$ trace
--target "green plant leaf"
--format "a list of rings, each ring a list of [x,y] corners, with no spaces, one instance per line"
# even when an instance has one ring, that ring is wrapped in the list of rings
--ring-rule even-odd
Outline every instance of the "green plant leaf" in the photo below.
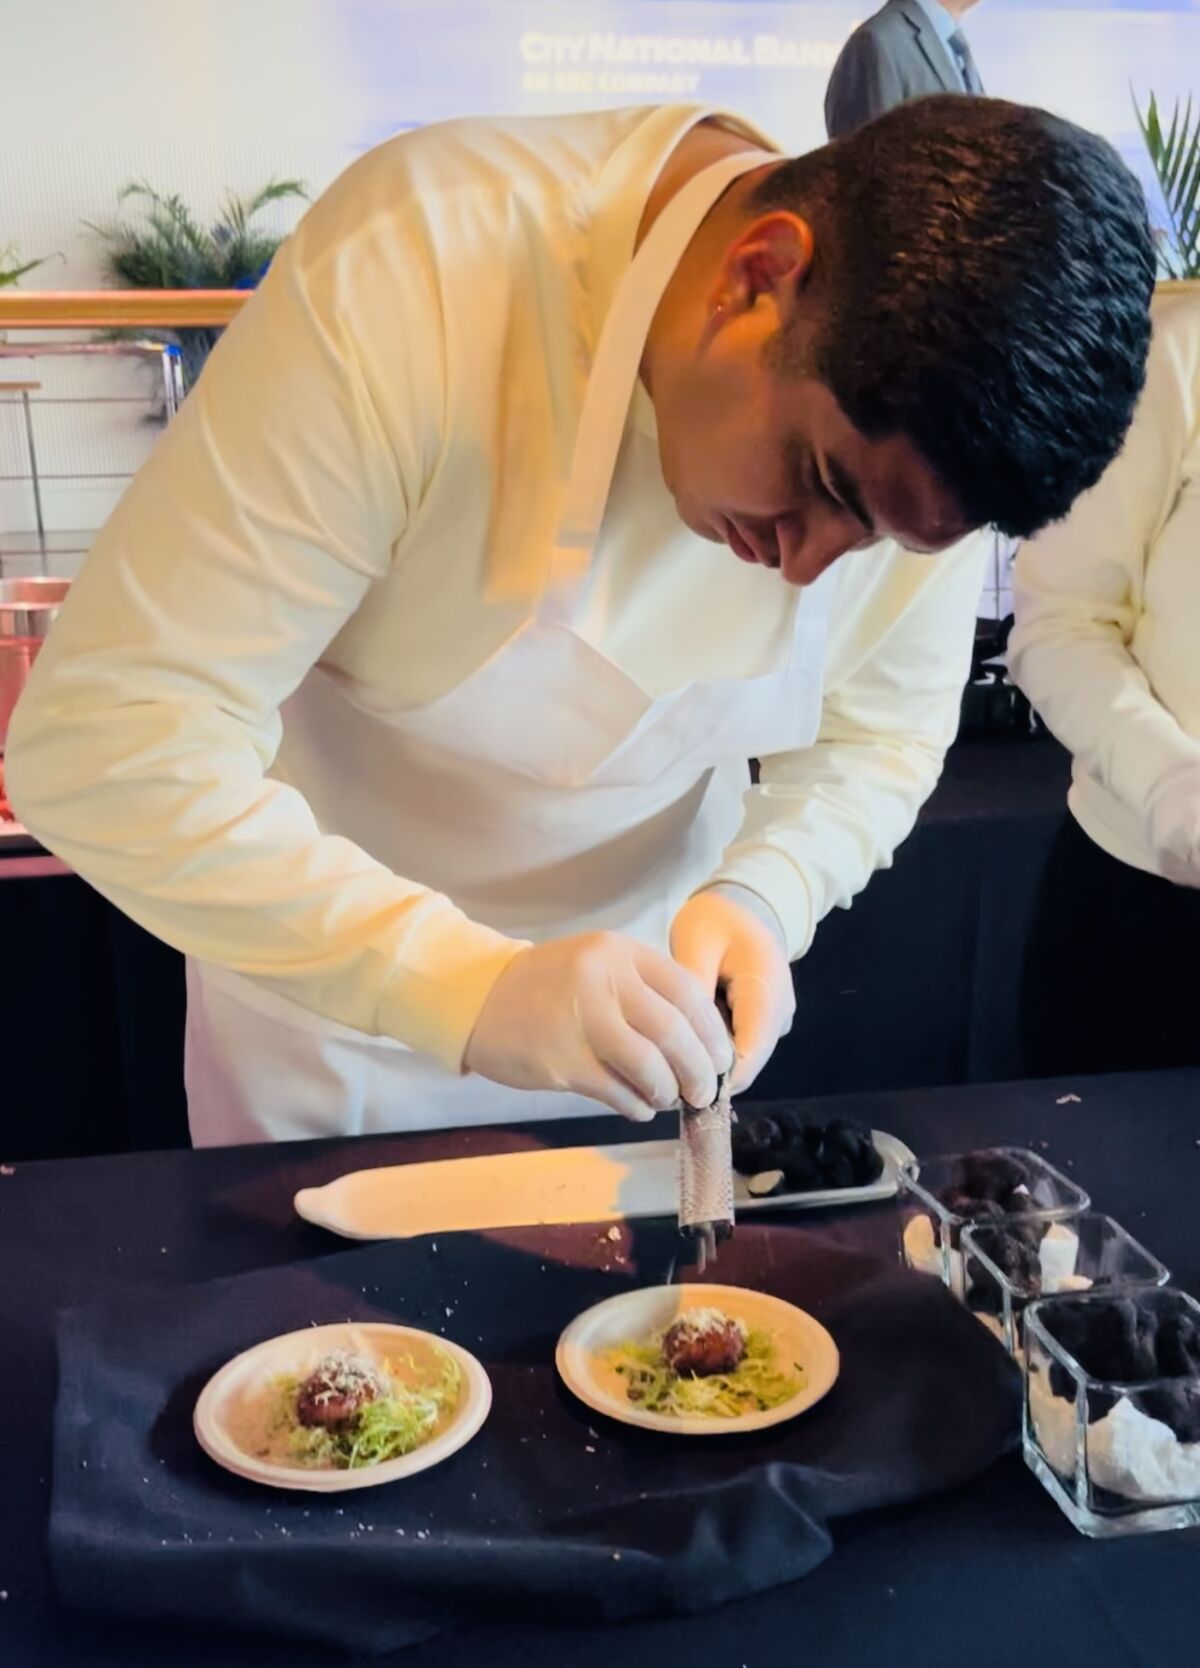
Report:
[[[271,179],[266,186],[250,199],[242,201],[246,219],[252,219],[262,208],[275,201],[298,198],[305,201],[309,201],[309,190],[306,182],[297,179],[281,180]]]
[[[83,222],[102,243],[108,276],[116,283],[129,288],[183,289],[236,287],[255,283],[278,249],[281,237],[253,228],[253,218],[270,203],[291,198],[308,198],[307,186],[300,180],[272,178],[257,192],[245,197],[226,191],[218,216],[210,226],[197,219],[179,194],[161,192],[144,179],[129,182],[118,194],[119,216],[110,224]],[[174,334],[182,354],[185,385],[192,385],[220,331],[197,328],[181,329]]]
[[[1185,153],[1184,146],[1177,143],[1180,117],[1178,102],[1173,112],[1170,130],[1163,151],[1162,163],[1165,188],[1168,192],[1173,190],[1176,178]]]
[[[45,264],[52,258],[63,259],[62,253],[56,252],[54,256],[44,256],[20,263],[18,247],[15,243],[0,249],[0,287],[10,287],[18,283],[23,276]],[[17,265],[8,265],[15,261]]]
[[[1192,96],[1175,101],[1167,134],[1163,135],[1162,120],[1155,94],[1151,93],[1145,115],[1134,98],[1134,109],[1145,146],[1159,184],[1169,224],[1160,241],[1159,252],[1160,264],[1171,277],[1200,278],[1200,112]]]
[[[0,267],[0,288],[15,285],[22,277],[42,264],[41,260],[36,259],[12,268]]]
[[[1180,155],[1171,179],[1171,211],[1176,225],[1178,250],[1182,266],[1189,275],[1200,275],[1200,160],[1200,116],[1193,122],[1190,98],[1180,144]]]
[[[255,214],[269,203],[286,198],[308,197],[304,183],[297,180],[272,179],[260,190],[245,199],[227,191],[219,216],[211,226],[202,225],[178,193],[162,193],[145,180],[130,181],[117,196],[122,212],[115,223],[88,225],[106,246],[106,260],[111,278],[128,287],[182,289],[235,286],[255,281],[278,247],[280,238],[255,232],[250,225]]]

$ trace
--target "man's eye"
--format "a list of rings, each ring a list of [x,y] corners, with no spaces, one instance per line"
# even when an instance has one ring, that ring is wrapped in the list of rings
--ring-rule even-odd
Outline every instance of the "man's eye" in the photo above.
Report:
[[[812,474],[814,490],[819,498],[836,511],[843,512],[847,509],[840,499],[836,497],[825,481],[814,461]]]

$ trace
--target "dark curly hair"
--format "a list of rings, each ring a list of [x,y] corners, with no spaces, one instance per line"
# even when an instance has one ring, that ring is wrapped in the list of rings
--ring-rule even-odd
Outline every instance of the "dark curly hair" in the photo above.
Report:
[[[785,326],[769,347],[773,365],[786,373],[804,369],[825,381],[849,419],[870,439],[904,434],[956,496],[971,525],[993,525],[1009,536],[1027,537],[1067,512],[1078,495],[1096,482],[1123,443],[1144,378],[1156,257],[1140,186],[1107,142],[1043,111],[991,99],[938,96],[909,102],[821,150],[774,168],[752,196],[752,212],[783,208],[804,214],[814,228],[816,252],[811,281],[823,313],[814,342],[802,349]]]

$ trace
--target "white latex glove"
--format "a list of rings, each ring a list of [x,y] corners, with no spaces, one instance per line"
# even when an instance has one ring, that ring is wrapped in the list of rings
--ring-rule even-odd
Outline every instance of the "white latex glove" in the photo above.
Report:
[[[553,940],[520,952],[498,979],[479,1017],[463,1058],[467,1069],[493,1081],[521,1089],[568,1091],[593,1098],[632,1120],[645,1121],[684,1098],[690,1105],[708,1105],[716,1098],[718,1074],[729,1069],[733,1055],[724,1023],[713,1001],[697,979],[665,955],[619,934],[601,932]]]
[[[1164,777],[1152,795],[1148,807],[1148,829],[1150,840],[1165,877],[1177,884],[1200,888],[1200,767],[1190,764]]]
[[[795,1010],[794,990],[782,926],[771,907],[750,890],[730,884],[716,886],[694,895],[679,911],[671,928],[671,948],[674,958],[698,977],[707,995],[722,984],[731,1015],[737,1060],[729,1092],[739,1094],[752,1084],[773,1052],[780,1038],[790,1030]]]

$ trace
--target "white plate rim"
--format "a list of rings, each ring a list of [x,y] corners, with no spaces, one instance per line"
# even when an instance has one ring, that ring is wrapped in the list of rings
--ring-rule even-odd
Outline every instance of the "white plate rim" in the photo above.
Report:
[[[378,1486],[418,1474],[451,1457],[475,1437],[488,1417],[492,1403],[492,1384],[483,1366],[473,1354],[454,1341],[412,1325],[373,1321],[330,1323],[324,1326],[303,1328],[261,1340],[230,1359],[211,1376],[198,1396],[193,1413],[193,1432],[202,1450],[216,1463],[233,1474],[263,1485],[292,1491],[337,1493]],[[303,1338],[318,1343],[325,1338],[332,1349],[350,1328],[367,1328],[403,1339],[417,1337],[442,1349],[456,1361],[464,1374],[464,1389],[457,1417],[435,1439],[392,1461],[364,1469],[324,1471],[274,1465],[246,1454],[221,1430],[216,1415],[222,1393],[255,1356],[272,1347]]]
[[[639,1287],[607,1299],[584,1310],[564,1328],[555,1350],[555,1366],[563,1383],[580,1402],[600,1415],[635,1427],[673,1436],[733,1436],[761,1431],[796,1418],[821,1401],[832,1390],[840,1374],[840,1353],[830,1332],[815,1316],[782,1298],[754,1289],[707,1283],[690,1283],[680,1286]],[[575,1371],[574,1353],[587,1354],[579,1339],[592,1322],[651,1292],[691,1293],[718,1307],[748,1292],[755,1300],[799,1318],[806,1330],[825,1354],[829,1369],[824,1380],[818,1379],[779,1407],[727,1420],[681,1418],[614,1404],[593,1388],[590,1377]]]

